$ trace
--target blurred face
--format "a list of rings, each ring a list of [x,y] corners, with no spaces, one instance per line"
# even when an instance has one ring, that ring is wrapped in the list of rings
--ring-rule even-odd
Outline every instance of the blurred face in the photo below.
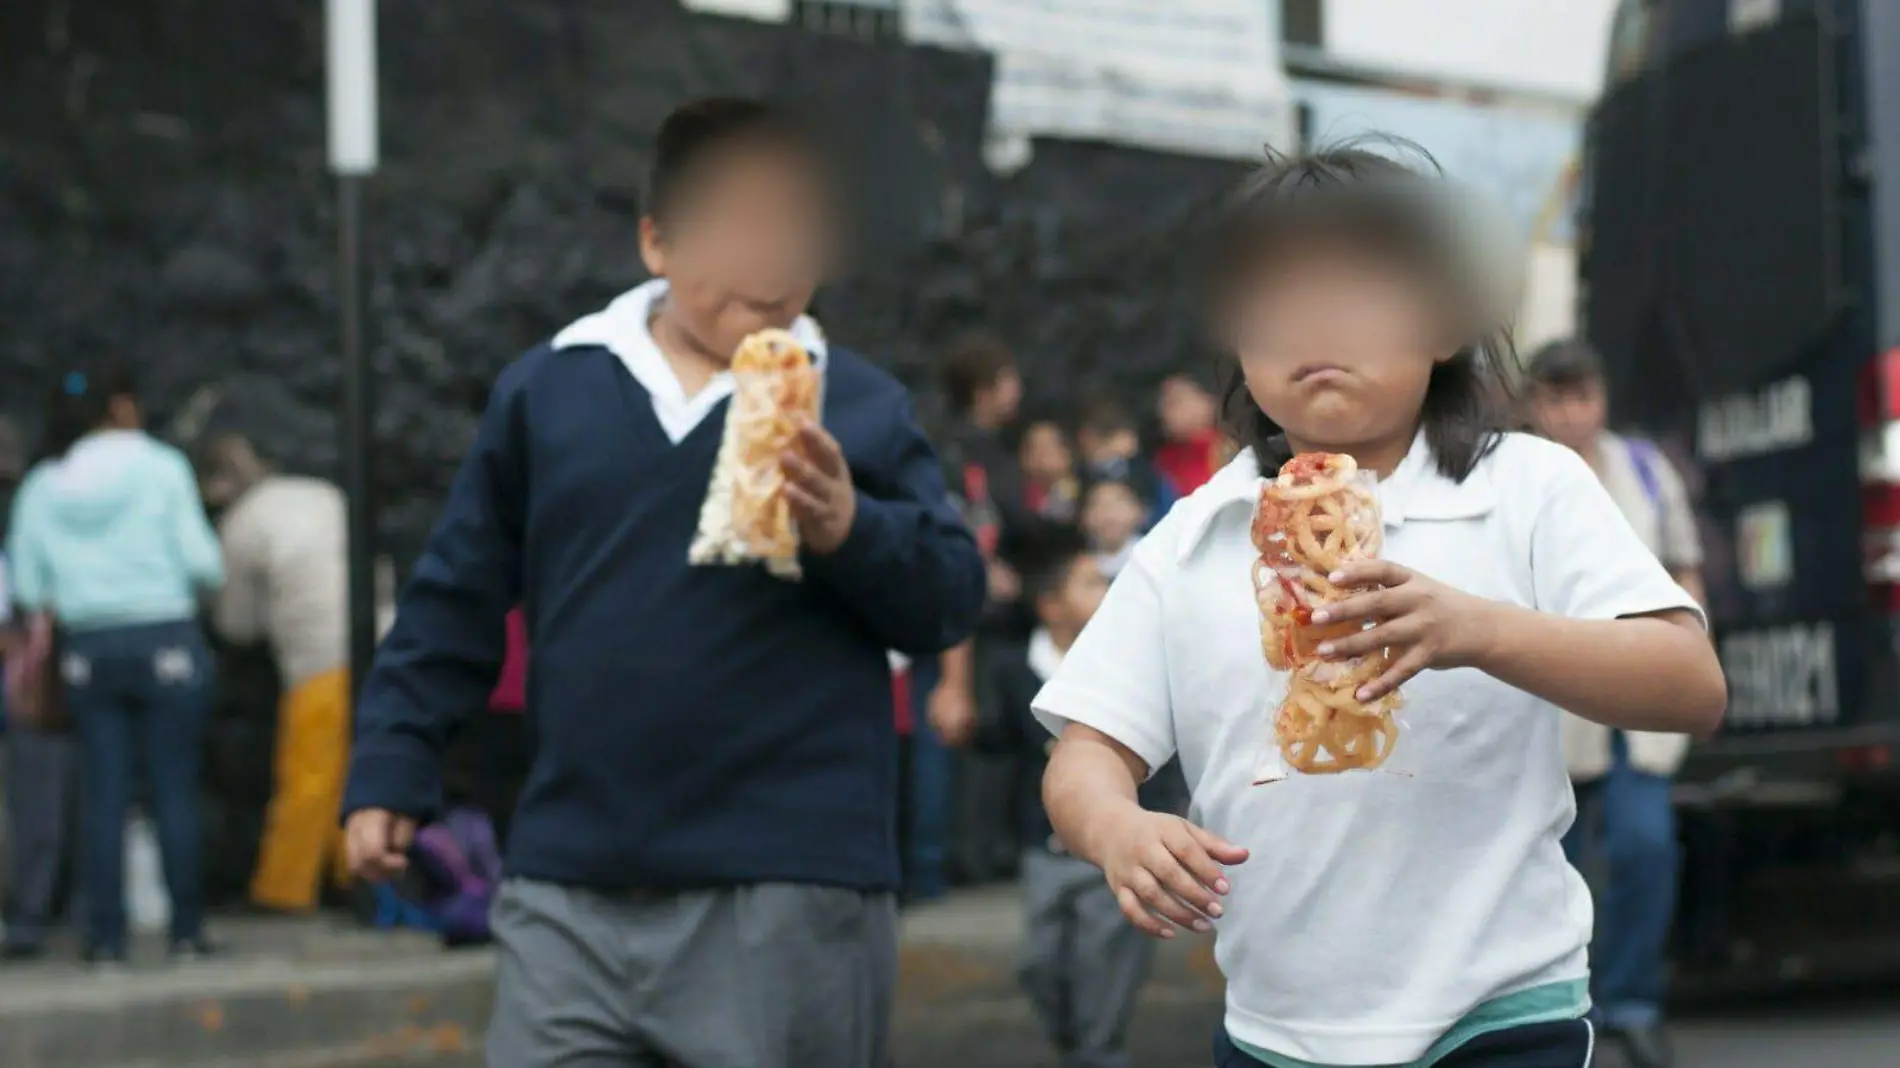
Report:
[[[1078,435],[1077,441],[1085,459],[1091,464],[1102,464],[1134,457],[1139,451],[1139,440],[1134,430],[1125,428],[1106,433],[1085,428]]]
[[[1085,500],[1081,518],[1082,529],[1094,545],[1103,550],[1118,550],[1138,534],[1145,519],[1145,508],[1131,488],[1119,483],[1102,483],[1092,489]]]
[[[1533,423],[1539,434],[1579,452],[1587,452],[1605,428],[1607,417],[1607,404],[1602,382],[1594,379],[1573,383],[1535,385],[1530,392],[1529,407]]]
[[[1259,275],[1238,290],[1227,323],[1251,397],[1299,448],[1348,451],[1409,439],[1415,428],[1433,367],[1455,355],[1456,345],[1426,286],[1404,268],[1354,250],[1322,247],[1307,250],[1297,261]]]
[[[1049,486],[1073,474],[1073,457],[1061,428],[1051,423],[1038,423],[1029,427],[1023,437],[1018,458],[1025,475],[1032,481]]]
[[[979,392],[975,399],[975,407],[982,421],[988,425],[997,426],[1011,422],[1020,410],[1023,392],[1021,374],[1012,366],[1001,371],[987,388]]]
[[[1072,562],[1062,584],[1039,599],[1037,605],[1038,615],[1045,626],[1073,633],[1085,626],[1100,606],[1109,584],[1100,566],[1091,558],[1084,556]]]
[[[1216,401],[1211,394],[1192,381],[1184,378],[1171,378],[1163,383],[1158,402],[1158,413],[1164,434],[1171,440],[1178,441],[1188,440],[1213,428],[1217,417]]]
[[[651,273],[670,282],[665,311],[672,324],[707,354],[728,358],[746,336],[769,327],[786,328],[806,310],[823,275],[831,250],[831,219],[819,176],[807,161],[781,147],[733,145],[703,161],[663,222],[650,217],[642,221],[642,257]]]

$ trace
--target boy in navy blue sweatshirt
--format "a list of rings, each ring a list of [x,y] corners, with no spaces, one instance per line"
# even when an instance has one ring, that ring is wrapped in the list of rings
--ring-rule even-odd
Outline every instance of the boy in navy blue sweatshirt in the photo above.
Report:
[[[1023,780],[1022,879],[1026,915],[1020,974],[1023,985],[1067,1068],[1128,1068],[1124,1040],[1127,1026],[1152,958],[1154,942],[1127,923],[1101,870],[1070,854],[1056,835],[1041,800],[1040,786],[1055,739],[1032,717],[1031,702],[1101,603],[1110,583],[1097,557],[1073,528],[1051,526],[1033,531],[1021,553],[1025,600],[1033,605],[1039,625],[1028,641],[985,658],[986,675],[975,741],[983,751],[1016,755]],[[1182,814],[1187,809],[1187,789],[1177,765],[1171,763],[1142,786],[1139,797],[1145,809]]]
[[[520,1068],[559,1064],[883,1068],[895,970],[895,743],[887,650],[933,654],[968,636],[982,611],[984,569],[899,383],[855,354],[829,344],[805,312],[831,249],[823,158],[792,118],[756,101],[712,100],[681,108],[660,128],[640,247],[654,280],[566,329],[506,369],[362,693],[346,814],[352,866],[371,879],[400,873],[416,825],[441,809],[440,760],[460,717],[483,706],[504,659],[506,613],[522,604],[533,649],[525,714],[534,757],[507,843],[508,880],[493,912],[500,957],[488,1063]],[[743,337],[768,326],[792,330],[824,375],[823,426],[808,423],[784,460],[804,549],[802,582],[782,581],[760,567],[689,567],[688,553],[720,443],[732,384],[727,361]]]

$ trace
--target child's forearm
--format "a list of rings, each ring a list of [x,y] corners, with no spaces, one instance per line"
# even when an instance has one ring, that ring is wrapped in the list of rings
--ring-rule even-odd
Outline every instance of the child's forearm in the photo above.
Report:
[[[1492,636],[1473,665],[1494,677],[1582,717],[1613,728],[1709,735],[1719,726],[1728,695],[1721,667],[1706,633],[1685,612],[1617,620],[1576,620],[1500,603],[1489,631]]]
[[[1147,771],[1139,758],[1103,733],[1072,723],[1062,734],[1049,763],[1043,784],[1043,800],[1057,835],[1068,850],[1099,867],[1103,852],[1101,828],[1130,807],[1138,809],[1137,788]]]

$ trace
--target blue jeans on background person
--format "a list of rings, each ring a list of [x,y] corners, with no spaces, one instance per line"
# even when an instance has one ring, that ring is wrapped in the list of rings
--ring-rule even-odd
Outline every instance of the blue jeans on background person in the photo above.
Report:
[[[1596,901],[1596,924],[1591,950],[1593,999],[1599,1019],[1608,1028],[1635,1029],[1655,1026],[1661,1021],[1667,944],[1675,911],[1680,853],[1670,778],[1639,771],[1630,764],[1626,735],[1620,731],[1613,734],[1612,769],[1601,779],[1575,784],[1579,816],[1562,843],[1571,863],[1588,874],[1597,862],[1607,869],[1601,879],[1591,879]]]
[[[941,681],[941,666],[937,657],[923,657],[912,662],[910,693],[913,715],[906,855],[903,859],[907,881],[906,894],[913,900],[931,900],[942,896],[947,890],[946,872],[950,818],[954,795],[955,753],[940,740],[928,720],[929,699]]]
[[[126,954],[125,835],[140,765],[144,764],[170,906],[173,948],[202,939],[203,910],[200,862],[199,770],[202,733],[209,706],[213,667],[203,636],[195,621],[78,630],[68,634],[60,665],[68,710],[80,742],[81,788],[80,884],[86,904],[84,939],[91,954],[115,959]]]

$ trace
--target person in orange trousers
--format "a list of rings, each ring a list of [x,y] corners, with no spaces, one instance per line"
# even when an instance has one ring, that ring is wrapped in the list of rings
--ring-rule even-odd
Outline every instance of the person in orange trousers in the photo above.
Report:
[[[228,576],[215,607],[214,624],[234,644],[268,640],[284,683],[274,764],[274,785],[249,894],[253,904],[274,911],[306,913],[318,905],[326,877],[341,887],[348,877],[338,816],[352,730],[348,646],[346,502],[339,488],[324,480],[278,474],[261,461],[247,440],[231,435],[211,443],[198,466],[206,503],[220,513],[218,525]]]

